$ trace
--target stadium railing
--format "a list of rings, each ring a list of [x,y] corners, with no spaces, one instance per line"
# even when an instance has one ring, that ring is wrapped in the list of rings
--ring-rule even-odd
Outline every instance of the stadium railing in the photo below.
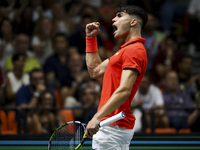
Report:
[[[44,110],[44,108],[36,108],[26,109],[22,109],[18,107],[0,107],[0,134],[30,134],[30,133],[27,126],[27,116],[28,112],[33,111],[40,110]],[[179,131],[175,132],[173,128],[172,128],[166,130],[164,131],[164,130],[155,128],[154,117],[155,113],[155,109],[156,110],[160,108],[155,108],[151,109],[151,128],[148,128],[146,127],[144,111],[141,107],[136,107],[139,109],[140,109],[143,115],[142,116],[142,133],[149,133],[153,134],[160,133],[165,133],[165,131],[167,132],[167,130],[170,132],[168,133],[189,133],[192,131],[189,129],[183,129]],[[66,121],[70,121],[74,120],[72,112],[72,110],[68,108],[53,108],[53,110],[60,110],[61,113],[66,120]],[[200,109],[200,107],[183,107],[179,108],[175,107],[171,107],[169,108],[165,108],[165,110],[189,110]],[[68,115],[65,114],[68,113]],[[11,112],[13,113],[8,113]]]

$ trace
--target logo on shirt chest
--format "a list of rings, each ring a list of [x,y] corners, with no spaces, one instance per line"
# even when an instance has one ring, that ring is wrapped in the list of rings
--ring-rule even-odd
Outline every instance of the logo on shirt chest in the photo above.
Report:
[[[109,63],[114,67],[115,66],[116,68],[116,66],[121,68],[121,54],[120,53],[122,52],[116,52],[110,59]],[[119,54],[120,54],[120,55],[119,56]]]

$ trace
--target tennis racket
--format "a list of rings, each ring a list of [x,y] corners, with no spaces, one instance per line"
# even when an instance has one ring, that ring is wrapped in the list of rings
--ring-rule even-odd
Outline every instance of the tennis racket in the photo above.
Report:
[[[57,128],[51,136],[49,140],[48,149],[49,150],[77,150],[82,146],[86,139],[87,138],[85,134],[84,134],[85,132],[86,124],[82,123],[78,121],[70,121],[72,122],[68,122]],[[99,127],[102,127],[110,124],[111,123],[121,119],[125,118],[125,116],[124,112],[121,112],[111,117],[101,122],[100,121]]]

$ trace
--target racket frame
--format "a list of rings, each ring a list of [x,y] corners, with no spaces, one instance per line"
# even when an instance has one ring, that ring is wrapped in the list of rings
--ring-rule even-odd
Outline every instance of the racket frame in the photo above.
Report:
[[[111,123],[121,119],[125,118],[125,113],[123,112],[122,112],[118,113],[118,114],[107,119],[101,122],[100,121],[99,127],[102,127],[110,124]],[[70,121],[72,122],[68,122],[62,125],[55,130],[51,136],[49,140],[48,146],[48,150],[51,150],[51,143],[53,138],[57,131],[58,131],[65,126],[70,125],[68,124],[76,123],[81,124],[84,128],[84,132],[86,128],[86,125],[85,124],[78,121]],[[80,143],[76,146],[75,150],[77,150],[82,146],[85,141],[87,137],[85,134],[84,134],[82,139]]]
[[[81,125],[82,125],[82,126],[84,129],[85,132],[86,126],[85,124],[78,121],[71,121],[66,123],[65,123],[57,128],[53,133],[50,138],[49,141],[48,146],[48,150],[51,150],[51,143],[54,136],[60,129],[66,126],[74,123],[74,124],[77,123]],[[84,144],[85,139],[84,142],[82,138],[81,143],[83,141]],[[84,137],[84,136],[83,135],[83,137]],[[85,138],[86,140],[86,137]],[[80,145],[80,144],[79,143],[79,145]]]

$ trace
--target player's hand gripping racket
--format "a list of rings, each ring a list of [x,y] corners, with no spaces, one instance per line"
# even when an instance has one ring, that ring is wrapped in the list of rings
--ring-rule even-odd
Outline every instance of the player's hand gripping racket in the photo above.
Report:
[[[85,131],[86,125],[83,123],[76,121],[70,121],[72,122],[68,122],[57,128],[51,136],[49,140],[48,149],[49,150],[78,150],[83,144],[87,137],[84,135]],[[99,126],[102,127],[110,124],[111,123],[121,119],[125,118],[125,116],[124,112],[121,112],[116,115],[109,118],[101,122],[100,122]]]

